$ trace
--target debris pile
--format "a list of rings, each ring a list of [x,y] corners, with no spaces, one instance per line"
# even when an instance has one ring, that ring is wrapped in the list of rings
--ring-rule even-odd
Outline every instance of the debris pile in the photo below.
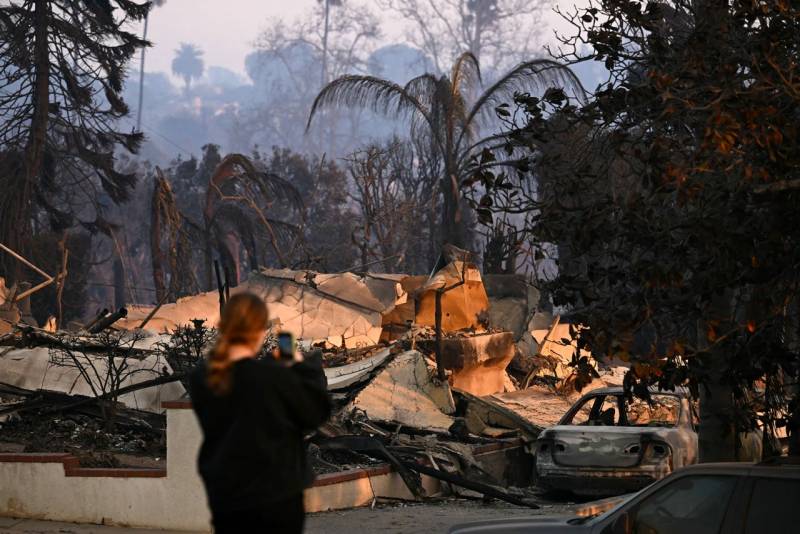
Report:
[[[442,489],[455,495],[492,497],[522,505],[532,505],[535,496],[530,489],[508,490],[509,485],[530,485],[531,458],[520,458],[513,469],[488,466],[475,451],[480,447],[513,448],[533,442],[544,427],[554,424],[570,405],[570,378],[578,352],[572,340],[575,329],[540,309],[539,292],[519,276],[483,276],[467,257],[451,253],[447,262],[431,276],[328,274],[305,271],[263,269],[229,292],[250,291],[262,296],[270,309],[273,331],[288,330],[295,334],[303,351],[318,351],[322,356],[329,390],[337,408],[334,417],[311,438],[309,450],[316,471],[325,472],[390,463],[416,498],[429,497],[421,481],[422,474],[440,480]],[[212,343],[224,291],[199,294],[150,308],[132,307],[111,313],[104,309],[78,332],[50,332],[9,320],[10,332],[0,335],[0,423],[3,429],[16,428],[14,437],[34,428],[60,436],[70,434],[73,446],[86,447],[86,429],[97,430],[108,450],[117,453],[156,451],[164,429],[161,401],[186,396],[181,380]],[[60,422],[49,430],[34,423],[46,419]],[[23,447],[31,452],[42,446],[29,438]],[[0,309],[5,294],[0,290]]]

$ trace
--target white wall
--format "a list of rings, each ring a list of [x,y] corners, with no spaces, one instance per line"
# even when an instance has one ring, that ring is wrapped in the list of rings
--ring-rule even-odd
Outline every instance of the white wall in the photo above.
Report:
[[[167,409],[167,476],[159,478],[92,476],[65,476],[64,464],[52,458],[48,461],[29,461],[42,455],[0,455],[0,516],[86,523],[90,523],[173,530],[210,531],[210,515],[203,486],[196,469],[196,459],[201,439],[199,426],[191,409]],[[409,499],[413,498],[397,473],[380,472],[368,477],[357,473],[329,475],[321,478],[315,486],[305,492],[306,510],[312,512],[369,505],[377,496]],[[429,495],[439,491],[439,482],[423,476],[423,483]],[[84,473],[91,473],[92,469],[80,469]],[[20,456],[26,457],[26,461],[19,461]]]
[[[110,523],[127,526],[146,527],[179,530],[208,530],[210,516],[203,487],[196,470],[195,462],[200,440],[199,428],[191,409],[167,410],[167,476],[159,478],[100,477],[90,476],[66,476],[63,463],[13,462],[0,461],[0,515],[86,523]]]

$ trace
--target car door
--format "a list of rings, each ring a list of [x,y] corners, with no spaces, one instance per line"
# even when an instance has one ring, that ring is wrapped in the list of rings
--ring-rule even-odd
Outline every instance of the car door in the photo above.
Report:
[[[800,478],[754,476],[748,480],[749,493],[746,508],[746,516],[743,522],[743,534],[780,534],[800,531],[800,522],[797,516],[797,509],[800,504]]]
[[[714,534],[727,533],[730,524],[741,523],[739,512],[730,506],[735,496],[740,495],[741,476],[716,474],[691,475],[679,476],[628,506],[620,509],[615,519],[606,527],[601,530],[601,534]]]

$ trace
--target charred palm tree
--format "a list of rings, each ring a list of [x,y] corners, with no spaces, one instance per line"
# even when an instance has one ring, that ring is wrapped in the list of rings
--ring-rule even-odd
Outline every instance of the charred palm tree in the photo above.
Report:
[[[287,253],[299,233],[299,227],[269,215],[279,208],[283,215],[302,211],[303,205],[299,192],[292,184],[279,176],[263,171],[244,155],[232,154],[223,158],[210,178],[204,198],[201,221],[195,221],[178,209],[169,183],[157,169],[151,211],[151,249],[154,283],[159,301],[165,298],[172,299],[204,289],[213,289],[213,260],[218,259],[230,277],[229,282],[233,285],[238,284],[241,271],[240,258],[244,255],[253,270],[265,264],[268,256],[272,255],[283,268],[287,265]],[[197,274],[192,267],[200,262],[204,266]],[[194,260],[197,249],[195,243],[200,245],[198,262]],[[198,279],[202,280],[204,287],[200,289]]]
[[[259,250],[269,248],[282,268],[287,266],[286,248],[299,233],[297,226],[271,216],[276,202],[280,202],[279,208],[285,215],[292,211],[302,211],[303,203],[299,192],[290,182],[279,176],[256,167],[251,160],[240,154],[230,154],[221,161],[209,181],[203,215],[205,231],[209,244],[206,248],[206,265],[210,265],[212,248],[216,248],[223,264],[229,268],[234,278],[233,282],[238,283],[239,266],[239,251],[243,248],[252,269],[256,269],[262,263]],[[267,247],[260,247],[258,243],[265,243]]]
[[[516,167],[525,161],[511,158],[480,163],[477,169],[471,165],[473,157],[487,148],[492,149],[502,145],[505,139],[502,134],[479,137],[481,126],[491,127],[495,107],[502,103],[511,101],[515,92],[527,93],[540,92],[555,85],[583,101],[585,92],[580,82],[570,69],[554,61],[543,59],[524,62],[508,72],[475,98],[471,98],[482,85],[479,63],[473,54],[468,52],[461,55],[455,63],[450,74],[439,77],[428,73],[412,79],[404,86],[377,77],[358,75],[343,76],[327,84],[316,97],[309,116],[307,128],[311,126],[313,119],[322,109],[338,106],[371,108],[375,112],[410,120],[410,136],[416,140],[424,139],[441,162],[441,175],[430,178],[438,180],[443,203],[442,218],[442,241],[468,248],[470,239],[462,221],[460,185],[468,175],[485,167],[507,166]]]
[[[174,299],[201,291],[192,267],[191,248],[191,226],[179,209],[171,185],[160,168],[156,167],[156,174],[151,209],[151,256],[154,284],[157,302],[162,302],[168,299]]]

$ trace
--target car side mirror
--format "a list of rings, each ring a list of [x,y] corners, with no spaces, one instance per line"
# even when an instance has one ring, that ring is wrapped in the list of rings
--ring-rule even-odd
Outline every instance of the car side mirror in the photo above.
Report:
[[[633,532],[632,515],[627,511],[622,511],[616,518],[607,528],[602,531],[602,534],[629,534]]]

